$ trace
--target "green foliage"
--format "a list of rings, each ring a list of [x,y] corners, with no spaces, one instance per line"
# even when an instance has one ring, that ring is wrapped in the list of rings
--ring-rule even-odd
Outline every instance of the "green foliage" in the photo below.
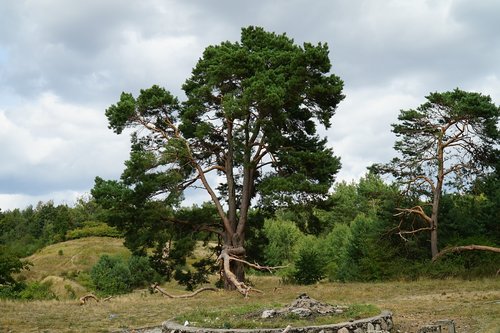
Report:
[[[99,237],[113,237],[118,238],[124,235],[114,227],[110,226],[104,222],[94,221],[84,221],[81,227],[71,230],[67,232],[66,237],[68,240],[94,236]]]
[[[269,242],[264,252],[267,263],[272,266],[286,265],[294,261],[299,241],[305,236],[293,222],[279,218],[274,219],[265,219],[263,232]]]
[[[149,285],[154,282],[158,282],[162,280],[158,273],[151,266],[149,258],[144,256],[131,256],[128,262],[128,267],[131,274],[131,278],[130,283],[133,288],[150,286]]]
[[[128,261],[118,256],[114,257],[103,254],[95,265],[91,268],[90,276],[93,286],[99,294],[111,295],[128,293],[135,288],[148,286],[153,282],[159,282],[161,279],[154,269],[151,266],[148,258],[144,257],[132,256]]]
[[[7,285],[0,285],[0,299],[13,299],[30,300],[44,300],[57,299],[56,295],[52,292],[51,288],[52,284],[50,281],[43,282],[33,281],[35,282],[23,283],[18,283]]]
[[[19,297],[19,293],[24,289],[26,285],[22,283],[14,283],[16,284],[0,285],[0,300],[3,299],[18,299]]]
[[[298,254],[295,263],[295,270],[293,274],[293,280],[297,283],[303,285],[308,285],[316,283],[325,277],[325,270],[326,260],[318,244],[319,244],[317,240],[314,236],[309,236],[303,240],[298,250]]]
[[[19,292],[19,298],[25,300],[43,300],[56,299],[56,296],[51,290],[52,283],[48,281],[46,282],[32,282],[27,284],[23,290]]]
[[[21,272],[21,270],[25,269],[29,269],[30,263],[22,261],[13,254],[9,252],[5,246],[0,246],[0,285],[12,285],[16,283],[15,279],[12,276],[13,274]]]
[[[336,224],[330,233],[328,233],[321,243],[322,243],[324,255],[327,261],[327,264],[325,268],[325,273],[329,280],[333,281],[337,280],[340,274],[339,269],[348,260],[347,255],[348,254],[347,249],[352,239],[351,228],[345,224]]]
[[[181,285],[185,285],[187,290],[192,291],[201,284],[209,282],[208,277],[212,274],[218,271],[218,266],[215,261],[209,258],[204,258],[192,264],[194,271],[180,267],[177,267],[174,273],[174,277],[177,282]]]
[[[111,257],[107,255],[103,255],[93,267],[90,274],[92,279],[92,281],[97,293],[111,295],[129,293],[132,289],[132,278],[131,273],[125,261],[119,257]]]
[[[392,271],[388,263],[392,261],[394,254],[394,249],[389,247],[382,237],[385,232],[383,224],[376,217],[372,217],[360,214],[351,222],[350,229],[351,235],[350,240],[346,246],[346,254],[343,261],[338,270],[337,278],[341,280],[356,281],[369,281],[382,280],[391,276]]]

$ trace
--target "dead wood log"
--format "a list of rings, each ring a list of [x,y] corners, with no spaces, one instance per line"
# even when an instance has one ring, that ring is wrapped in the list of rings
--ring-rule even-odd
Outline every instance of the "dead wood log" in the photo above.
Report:
[[[94,299],[97,302],[103,301],[104,302],[108,301],[114,297],[115,296],[109,296],[102,299],[101,300],[93,294],[88,294],[83,296],[79,298],[80,305],[83,305],[87,303],[90,299]]]
[[[500,248],[496,247],[480,245],[468,245],[464,246],[459,246],[446,248],[433,257],[432,260],[433,262],[437,260],[443,256],[450,253],[463,252],[461,251],[473,250],[488,251],[493,252],[500,253]]]
[[[85,305],[88,300],[93,299],[97,302],[99,302],[99,300],[95,295],[91,294],[88,294],[81,297],[80,296],[79,302],[80,300],[80,305]]]
[[[217,289],[212,287],[207,287],[201,288],[193,292],[193,293],[181,295],[173,295],[167,292],[158,285],[158,283],[156,283],[151,285],[151,287],[155,292],[155,290],[159,292],[163,295],[169,298],[179,299],[180,298],[188,298],[193,297],[200,293],[204,291],[217,291]]]

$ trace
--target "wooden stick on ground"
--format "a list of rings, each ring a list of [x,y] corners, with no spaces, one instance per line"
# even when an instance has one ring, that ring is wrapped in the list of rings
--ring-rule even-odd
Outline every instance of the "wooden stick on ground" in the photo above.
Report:
[[[159,292],[165,296],[171,298],[176,298],[174,299],[181,298],[188,298],[193,297],[200,293],[204,291],[217,291],[217,289],[216,288],[208,287],[201,288],[193,292],[193,293],[181,295],[173,295],[167,292],[158,285],[158,283],[154,283],[156,284],[151,285],[151,288]]]

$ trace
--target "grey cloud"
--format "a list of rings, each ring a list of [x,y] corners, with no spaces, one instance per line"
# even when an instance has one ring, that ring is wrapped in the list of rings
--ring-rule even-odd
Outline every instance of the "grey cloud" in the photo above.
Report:
[[[118,178],[129,149],[127,136],[117,137],[106,129],[105,108],[117,101],[122,90],[138,94],[138,90],[158,83],[182,97],[181,87],[205,47],[227,40],[238,41],[241,27],[255,25],[277,33],[285,33],[297,42],[328,42],[333,66],[332,71],[345,81],[346,100],[342,102],[332,122],[332,128],[323,133],[344,163],[339,179],[358,178],[369,163],[386,161],[391,158],[393,140],[389,125],[396,120],[399,109],[417,107],[429,92],[449,90],[457,87],[492,92],[498,91],[500,67],[500,19],[500,3],[494,0],[407,1],[339,0],[310,1],[300,0],[257,1],[139,0],[38,1],[28,0],[5,0],[0,5],[0,115],[12,123],[0,123],[0,152],[3,158],[0,167],[0,193],[28,193],[37,198],[54,193],[88,189],[97,175],[107,178]],[[56,100],[43,100],[50,93]],[[196,194],[190,194],[191,203]]]

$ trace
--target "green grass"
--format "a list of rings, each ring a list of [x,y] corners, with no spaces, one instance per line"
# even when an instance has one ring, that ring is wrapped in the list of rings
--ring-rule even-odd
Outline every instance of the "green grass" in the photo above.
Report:
[[[261,304],[256,303],[238,307],[202,308],[198,308],[190,312],[181,315],[175,318],[176,322],[183,323],[188,320],[191,326],[217,328],[232,328],[236,329],[243,328],[275,328],[286,327],[287,325],[298,326],[324,325],[342,322],[355,319],[371,317],[380,313],[380,309],[373,305],[365,304],[358,304],[350,305],[348,310],[342,314],[338,314],[325,316],[312,316],[308,318],[301,318],[297,315],[291,314],[279,317],[262,319],[261,314],[263,310],[282,308],[286,304]]]

